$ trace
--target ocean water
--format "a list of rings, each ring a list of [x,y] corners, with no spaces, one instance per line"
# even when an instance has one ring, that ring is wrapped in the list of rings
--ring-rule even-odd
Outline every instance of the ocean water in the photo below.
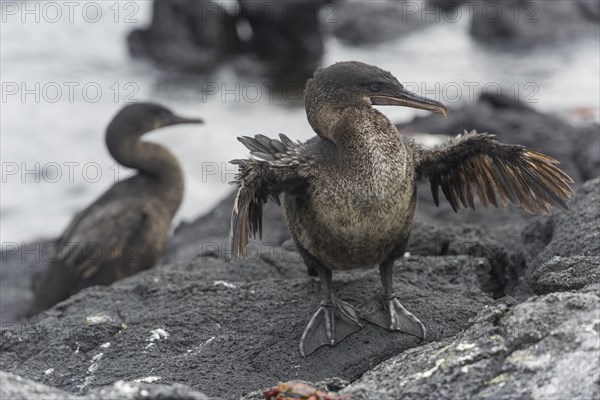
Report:
[[[104,146],[104,130],[113,115],[127,102],[136,100],[163,103],[182,115],[203,117],[207,123],[202,126],[184,126],[161,129],[145,138],[167,145],[178,157],[186,173],[186,196],[175,221],[191,220],[209,210],[233,189],[225,183],[233,178],[234,170],[226,161],[243,156],[247,153],[235,136],[261,133],[274,136],[282,131],[294,139],[307,139],[313,135],[301,103],[293,102],[300,90],[290,92],[287,98],[276,97],[263,79],[241,78],[234,67],[227,66],[205,77],[180,77],[158,71],[149,63],[133,59],[128,55],[125,39],[129,31],[150,21],[151,2],[76,2],[71,10],[63,1],[44,8],[44,2],[2,2],[0,33],[0,76],[2,84],[0,117],[2,180],[0,199],[0,232],[2,244],[58,235],[76,212],[85,207],[117,180],[126,177],[130,172],[115,165]],[[474,101],[480,91],[508,90],[526,100],[537,109],[567,116],[576,109],[590,110],[597,117],[600,106],[600,53],[598,40],[584,39],[553,47],[538,48],[523,52],[498,51],[476,44],[468,34],[468,22],[464,19],[454,23],[444,23],[377,46],[350,47],[333,38],[327,39],[323,65],[342,60],[358,60],[377,65],[394,73],[407,87],[453,106]],[[423,112],[406,109],[381,108],[394,121],[408,120]],[[17,12],[7,4],[17,4]]]

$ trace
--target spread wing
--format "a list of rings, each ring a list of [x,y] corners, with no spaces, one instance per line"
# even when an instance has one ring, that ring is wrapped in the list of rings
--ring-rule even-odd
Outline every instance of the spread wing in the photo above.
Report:
[[[102,266],[113,261],[121,261],[129,253],[134,252],[136,238],[147,225],[149,212],[142,207],[123,201],[102,202],[102,198],[78,214],[66,229],[58,242],[60,250],[57,260],[70,266],[74,272],[84,279],[90,279],[99,272]]]
[[[309,183],[299,175],[298,168],[300,161],[302,144],[293,142],[282,133],[279,140],[271,139],[263,135],[257,135],[253,138],[249,137],[241,137],[237,139],[250,150],[251,155],[261,159],[260,161],[254,158],[239,160],[234,160],[230,162],[239,166],[238,174],[232,184],[238,185],[238,192],[234,204],[232,212],[230,234],[230,245],[238,257],[242,255],[243,251],[251,237],[255,238],[257,234],[262,238],[262,216],[263,206],[270,197],[279,204],[279,194],[283,192],[293,192],[304,187]]]
[[[439,206],[439,186],[456,213],[461,207],[474,209],[474,192],[476,192],[482,204],[486,207],[490,204],[498,208],[498,200],[505,206],[510,202],[521,206],[529,213],[541,213],[547,215],[551,206],[556,206],[566,209],[569,201],[574,193],[570,186],[573,181],[570,177],[557,167],[558,161],[548,156],[525,148],[519,145],[504,144],[494,135],[465,131],[463,134],[432,150],[422,150],[416,167],[418,175],[429,178],[432,193],[435,203]]]

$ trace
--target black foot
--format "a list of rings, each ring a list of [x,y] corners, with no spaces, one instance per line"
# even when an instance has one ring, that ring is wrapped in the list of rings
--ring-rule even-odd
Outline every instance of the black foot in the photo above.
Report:
[[[300,353],[304,357],[310,354],[323,345],[334,345],[352,333],[357,331],[362,328],[357,314],[354,308],[348,303],[335,299],[329,304],[322,303],[318,310],[313,316],[305,329],[300,342]]]
[[[383,298],[380,294],[370,299],[359,308],[360,313],[362,318],[372,323],[387,329],[399,331],[415,336],[423,340],[426,335],[426,330],[424,326],[414,315],[404,308],[395,296],[388,298]]]

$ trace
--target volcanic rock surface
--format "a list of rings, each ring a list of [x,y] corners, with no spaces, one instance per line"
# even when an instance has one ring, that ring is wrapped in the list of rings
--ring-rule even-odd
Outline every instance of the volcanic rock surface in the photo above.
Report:
[[[528,216],[516,208],[454,212],[446,205],[436,208],[426,185],[420,187],[418,213],[407,255],[395,264],[395,286],[401,302],[425,323],[429,334],[423,344],[407,334],[393,333],[369,324],[334,347],[325,347],[302,359],[297,348],[303,329],[320,302],[318,280],[309,276],[291,241],[280,209],[271,203],[265,208],[264,240],[252,242],[243,260],[227,260],[227,241],[232,195],[208,214],[177,229],[160,265],[106,287],[91,287],[27,321],[19,316],[28,298],[27,287],[35,259],[20,260],[19,254],[2,254],[2,325],[0,344],[0,398],[107,398],[183,399],[259,397],[262,390],[280,381],[339,382],[327,388],[362,399],[390,398],[598,398],[598,337],[600,329],[599,274],[600,181],[598,177],[593,163],[577,157],[577,141],[563,138],[586,134],[591,141],[599,132],[570,126],[525,107],[484,99],[475,105],[452,113],[442,128],[434,119],[417,119],[403,131],[454,134],[470,127],[499,134],[505,141],[521,143],[556,156],[579,183],[577,193],[568,211],[555,211],[551,217]],[[380,288],[378,271],[371,269],[334,274],[334,290],[341,299],[357,305]]]

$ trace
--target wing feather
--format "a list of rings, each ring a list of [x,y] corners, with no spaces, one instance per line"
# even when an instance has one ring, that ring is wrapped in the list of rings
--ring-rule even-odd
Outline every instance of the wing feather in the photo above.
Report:
[[[89,279],[96,275],[102,267],[116,260],[120,260],[123,252],[127,246],[135,245],[137,236],[141,230],[145,229],[150,211],[142,207],[132,207],[130,202],[99,202],[93,204],[85,210],[79,213],[69,225],[57,243],[61,249],[57,260],[70,267],[73,271],[84,279]]]
[[[230,163],[238,165],[238,174],[232,184],[238,185],[238,192],[234,202],[231,219],[230,236],[230,245],[236,256],[241,257],[246,246],[251,238],[262,237],[262,228],[263,206],[270,199],[279,204],[279,194],[283,192],[292,192],[299,187],[303,187],[308,183],[298,173],[298,168],[300,144],[296,144],[284,135],[280,134],[280,141],[258,134],[254,138],[245,136],[237,139],[249,149],[252,156],[260,158],[261,160],[253,158],[241,160],[234,160]]]
[[[574,194],[571,185],[574,181],[557,166],[559,162],[544,154],[526,149],[522,146],[504,144],[493,135],[474,131],[465,133],[443,145],[432,150],[423,150],[416,168],[419,175],[427,177],[430,181],[430,187],[435,204],[439,205],[439,186],[455,212],[463,208],[475,208],[474,192],[484,207],[491,205],[498,207],[500,203],[505,206],[510,202],[522,206],[527,212],[547,214],[552,206],[567,208],[567,204]]]

